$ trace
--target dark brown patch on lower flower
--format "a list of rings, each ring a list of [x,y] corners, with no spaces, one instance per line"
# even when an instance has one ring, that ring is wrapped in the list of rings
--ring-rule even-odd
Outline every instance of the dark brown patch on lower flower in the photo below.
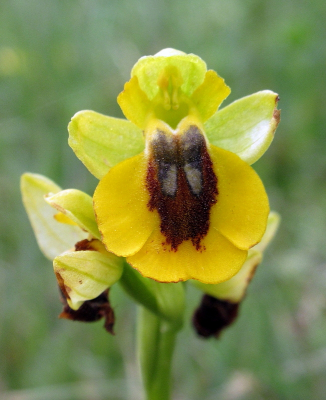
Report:
[[[71,309],[67,303],[66,299],[66,295],[61,290],[61,298],[64,305],[63,310],[59,316],[59,318],[67,319],[75,321],[88,322],[95,322],[103,318],[105,319],[104,327],[108,333],[114,334],[113,328],[115,319],[114,312],[110,305],[108,298],[108,290],[104,291],[104,292],[94,299],[84,302],[81,307],[77,310]]]
[[[197,250],[204,250],[200,243],[207,234],[209,227],[210,208],[216,203],[218,194],[217,185],[217,179],[213,170],[213,165],[207,150],[205,139],[197,126],[192,125],[183,135],[169,136],[159,130],[150,144],[150,158],[147,172],[146,185],[150,195],[148,206],[151,211],[157,210],[161,219],[160,230],[167,240],[165,244],[170,245],[172,251],[176,251],[178,247],[183,241],[191,240]]]
[[[198,335],[207,338],[212,336],[219,337],[221,331],[233,323],[238,314],[239,303],[234,303],[216,298],[208,295],[204,295],[200,304],[193,316],[193,325]]]
[[[86,239],[85,239],[80,241],[75,244],[75,251],[87,251],[85,250],[93,251],[97,251],[97,249],[92,246],[93,242],[97,241],[97,239],[92,239],[90,240]]]
[[[70,291],[71,291],[69,287],[67,287],[64,283],[64,281],[59,272],[55,272],[55,273],[57,280],[61,293],[66,299],[70,299],[69,292]]]

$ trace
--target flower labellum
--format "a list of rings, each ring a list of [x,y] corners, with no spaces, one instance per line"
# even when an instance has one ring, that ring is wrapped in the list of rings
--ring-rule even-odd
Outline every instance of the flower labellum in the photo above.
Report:
[[[164,245],[172,251],[176,252],[179,246],[183,241],[190,240],[198,251],[203,250],[200,243],[209,230],[210,207],[216,203],[217,189],[217,179],[213,170],[213,165],[207,150],[205,139],[197,125],[190,124],[185,127],[182,135],[176,135],[170,134],[169,130],[158,129],[149,145],[150,153],[146,178],[146,187],[150,196],[148,207],[150,211],[156,210],[160,218],[160,230],[166,239]]]

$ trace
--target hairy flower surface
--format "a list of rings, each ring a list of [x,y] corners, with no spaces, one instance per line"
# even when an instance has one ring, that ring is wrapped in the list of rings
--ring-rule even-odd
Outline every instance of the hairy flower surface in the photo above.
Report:
[[[154,56],[142,57],[132,69],[131,78],[118,98],[118,102],[128,121],[107,117],[87,110],[75,115],[69,126],[70,137],[69,142],[76,154],[96,177],[102,178],[94,194],[94,206],[98,227],[107,250],[119,256],[127,257],[127,261],[143,275],[161,282],[175,282],[194,279],[211,285],[228,280],[237,273],[246,260],[248,249],[260,241],[265,231],[269,210],[268,199],[261,180],[249,164],[257,160],[269,146],[279,119],[279,113],[275,108],[278,95],[269,91],[263,91],[233,103],[219,112],[218,107],[231,91],[214,71],[206,70],[206,65],[199,57],[167,48]]]

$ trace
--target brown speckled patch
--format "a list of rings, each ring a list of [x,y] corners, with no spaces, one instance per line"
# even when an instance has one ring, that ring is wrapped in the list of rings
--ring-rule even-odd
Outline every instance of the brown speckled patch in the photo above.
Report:
[[[178,247],[183,241],[191,240],[196,249],[200,251],[204,250],[200,243],[207,234],[209,227],[210,208],[216,203],[218,194],[217,181],[206,145],[205,139],[197,126],[191,125],[183,135],[169,136],[158,130],[150,145],[150,158],[147,172],[146,185],[150,195],[148,206],[150,211],[157,210],[161,220],[160,229],[166,240],[165,245],[170,245],[171,251],[176,251]]]
[[[93,242],[97,241],[97,239],[93,239],[89,240],[87,239],[85,239],[80,241],[75,244],[75,251],[87,251],[85,250],[93,251],[97,251],[97,249],[93,247],[92,246]]]

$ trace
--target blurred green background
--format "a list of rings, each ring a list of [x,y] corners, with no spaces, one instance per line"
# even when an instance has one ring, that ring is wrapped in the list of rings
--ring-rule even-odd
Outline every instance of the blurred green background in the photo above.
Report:
[[[82,109],[91,109],[117,117],[123,116],[115,100],[129,76],[130,69],[140,56],[153,54],[165,47],[172,47],[199,55],[226,80],[232,91],[225,104],[262,89],[270,89],[279,93],[282,120],[271,148],[255,165],[266,186],[272,208],[282,214],[282,225],[253,281],[237,322],[217,340],[198,340],[190,325],[191,315],[201,296],[194,288],[188,292],[188,318],[185,329],[180,335],[174,365],[174,399],[187,400],[326,399],[326,262],[326,184],[325,132],[326,128],[325,66],[326,62],[326,5],[325,1],[281,0],[205,0],[142,0],[80,1],[2,0],[0,4],[0,324],[0,398],[6,400],[74,400],[119,399],[142,400],[134,350],[134,323],[136,310],[131,301],[115,286],[111,293],[117,319],[115,337],[109,336],[102,327],[102,323],[82,324],[56,319],[61,307],[51,264],[39,251],[21,201],[18,178],[25,170],[46,175],[65,188],[74,187],[92,193],[97,183],[67,146],[67,124],[74,113]]]

